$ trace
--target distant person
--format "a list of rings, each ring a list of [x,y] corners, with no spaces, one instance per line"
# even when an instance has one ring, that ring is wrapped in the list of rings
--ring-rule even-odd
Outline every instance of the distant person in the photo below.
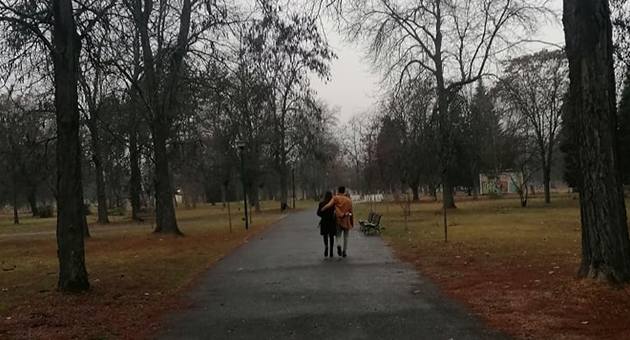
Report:
[[[323,207],[332,200],[333,196],[332,192],[328,191],[324,194],[323,200],[319,202],[317,213],[318,216],[321,217],[320,224],[320,233],[323,237],[325,248],[324,257],[333,257],[334,249],[334,243],[336,232],[336,223],[334,210],[330,209],[325,211],[322,210]]]
[[[349,230],[354,226],[353,213],[353,207],[351,199],[346,196],[346,191],[344,186],[340,186],[337,193],[322,209],[324,212],[334,206],[334,211],[336,219],[336,234],[338,255],[345,257],[347,256],[347,249]],[[340,243],[340,238],[343,233],[343,252]]]

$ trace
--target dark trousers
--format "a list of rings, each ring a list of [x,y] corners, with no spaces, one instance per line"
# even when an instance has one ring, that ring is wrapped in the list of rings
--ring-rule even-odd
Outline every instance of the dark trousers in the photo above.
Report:
[[[334,246],[334,234],[324,234],[323,237],[324,243],[327,248],[329,247],[329,242],[330,244],[330,248],[331,250]]]

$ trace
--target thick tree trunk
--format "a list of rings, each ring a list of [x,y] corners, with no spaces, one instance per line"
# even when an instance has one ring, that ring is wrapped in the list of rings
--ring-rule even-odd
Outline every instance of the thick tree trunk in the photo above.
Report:
[[[18,206],[17,193],[15,192],[13,196],[13,224],[15,225],[19,225],[19,215]]]
[[[413,201],[419,201],[419,191],[418,184],[416,181],[411,187],[413,195]]]
[[[523,208],[527,207],[528,197],[528,189],[526,184],[525,184],[520,188],[519,189],[519,196],[522,209]]]
[[[610,12],[607,1],[577,0],[564,0],[564,25],[567,57],[569,61],[570,79],[569,105],[567,113],[569,131],[576,140],[580,178],[580,206],[582,230],[582,262],[577,276],[604,280],[611,283],[622,283],[630,281],[630,244],[624,198],[620,178],[618,158],[616,149],[617,127],[615,87],[612,52],[612,38]]]
[[[222,207],[224,210],[227,206],[227,193],[228,183],[226,182],[224,182],[222,186],[221,184],[221,193]]]
[[[34,186],[30,188],[29,193],[27,196],[27,198],[31,211],[33,217],[34,217],[38,216],[37,199],[37,188],[38,187]]]
[[[97,223],[104,224],[108,224],[109,222],[108,217],[107,200],[103,167],[100,147],[98,138],[99,138],[96,122],[93,118],[90,118],[90,128],[92,139],[91,147],[92,149],[92,158],[95,168],[95,175],[96,179],[98,214]]]
[[[249,195],[251,206],[253,206],[255,210],[257,213],[261,212],[260,202],[259,195],[259,188],[257,185],[253,185],[250,189],[250,193]]]
[[[20,173],[19,169],[17,165],[14,166],[12,173],[12,177],[13,181],[12,188],[12,195],[13,217],[13,222],[14,226],[19,224],[18,199],[19,181]]]
[[[141,209],[140,198],[142,188],[141,183],[140,164],[140,155],[137,138],[138,136],[138,130],[137,123],[133,122],[130,134],[129,152],[130,166],[129,192],[132,211],[132,219],[137,220]]]
[[[129,153],[130,167],[129,192],[132,211],[132,220],[139,220],[139,215],[141,211],[141,204],[140,199],[142,190],[140,166],[140,153],[138,140],[140,120],[138,116],[140,110],[144,110],[139,101],[138,90],[132,86],[130,102],[133,109],[133,113],[130,120],[129,139]],[[134,71],[133,76],[134,83],[138,83],[142,70],[140,60],[141,49],[139,33],[137,29],[134,31],[133,46]]]
[[[87,221],[87,217],[84,211],[82,219],[82,225],[83,235],[84,239],[92,237],[91,236],[89,231],[89,227]]]
[[[432,182],[429,186],[429,191],[431,196],[433,197],[434,201],[435,202],[436,202],[438,198],[437,195],[437,185],[433,183]]]
[[[480,191],[479,184],[479,174],[478,176],[479,171],[474,171],[471,177],[473,185],[472,189],[473,191],[473,199],[476,200],[478,199],[479,191]]]
[[[79,136],[80,120],[78,105],[78,93],[77,89],[79,69],[80,40],[76,28],[71,0],[52,0],[53,18],[53,49],[52,53],[54,68],[55,100],[57,131],[57,170],[58,174],[57,189],[57,238],[59,266],[58,289],[62,291],[80,291],[89,289],[88,275],[85,265],[84,242],[84,224],[85,219],[83,201],[83,194],[81,170],[81,145]]]
[[[288,180],[286,154],[284,151],[284,140],[282,145],[282,150],[281,163],[279,167],[280,183],[280,200],[281,208],[280,206],[281,211],[285,211],[288,207]]]
[[[144,78],[149,100],[147,108],[151,114],[151,122],[155,159],[155,171],[156,233],[183,235],[178,227],[176,219],[167,148],[173,110],[174,102],[183,68],[183,60],[187,52],[191,18],[192,4],[191,0],[183,0],[176,43],[170,52],[172,53],[168,63],[169,69],[157,68],[155,60],[154,51],[150,36],[149,25],[152,8],[152,1],[145,1],[142,9],[140,1],[135,2],[136,21],[144,65]],[[159,54],[166,51],[158,51]]]
[[[443,61],[441,52],[442,42],[441,22],[439,20],[436,25],[436,38],[434,42],[436,54],[434,57],[436,68],[434,72],[436,79],[438,102],[438,106],[440,137],[440,152],[441,164],[443,171],[442,177],[443,199],[443,209],[451,209],[456,208],[454,198],[454,189],[448,174],[452,156],[452,125],[450,116],[449,101],[449,94],[446,88],[444,74]],[[436,2],[437,15],[440,16],[440,3]]]
[[[455,209],[456,207],[454,197],[454,189],[448,177],[448,175],[444,174],[442,178],[443,198],[443,208],[448,209]]]
[[[288,181],[286,177],[286,171],[281,170],[282,173],[280,177],[280,191],[281,189],[280,197],[281,211],[285,211],[288,207],[288,203],[287,205],[288,199]]]
[[[90,115],[89,119],[87,121],[87,125],[91,138],[90,146],[92,155],[92,160],[94,164],[95,170],[98,212],[97,223],[105,224],[109,223],[107,212],[107,200],[103,164],[100,143],[100,136],[98,128],[98,119],[99,111],[96,102],[92,92],[98,91],[99,72],[97,72],[95,78],[95,84],[92,89],[90,89],[85,78],[81,77],[80,79],[85,93],[86,93],[85,97]]]
[[[179,235],[183,235],[179,229],[177,223],[175,213],[173,192],[171,184],[171,178],[169,169],[168,158],[166,143],[168,134],[167,129],[164,124],[157,123],[153,130],[154,149],[155,157],[155,190],[156,212],[156,226],[155,233],[159,233]]]
[[[544,191],[545,201],[546,205],[551,203],[550,190],[550,180],[551,168],[550,164],[545,164],[543,167],[543,177]]]

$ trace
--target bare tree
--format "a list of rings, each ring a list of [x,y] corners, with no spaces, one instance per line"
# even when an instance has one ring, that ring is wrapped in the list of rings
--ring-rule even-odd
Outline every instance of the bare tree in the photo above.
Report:
[[[369,112],[353,115],[349,120],[348,123],[341,127],[341,132],[340,145],[347,162],[351,163],[351,167],[354,171],[356,176],[356,189],[369,193],[374,189],[373,184],[373,178],[370,163],[374,160],[375,152],[375,141],[377,137],[379,128],[378,116]]]
[[[84,51],[80,69],[79,81],[82,97],[86,107],[83,111],[86,117],[86,124],[90,133],[90,144],[91,158],[94,165],[94,169],[96,181],[97,203],[98,207],[97,218],[97,223],[104,224],[109,224],[108,213],[103,154],[99,123],[102,118],[102,103],[108,92],[107,86],[115,82],[109,77],[106,70],[102,52],[105,46],[103,45],[106,41],[103,36],[108,34],[106,30],[101,30],[97,33],[95,29],[91,35],[85,39],[83,45]]]
[[[510,0],[491,1],[483,0],[450,1],[434,0],[419,2],[410,2],[383,0],[353,0],[344,2],[350,22],[349,33],[353,38],[364,38],[370,45],[370,51],[377,68],[385,71],[385,76],[396,75],[401,78],[416,72],[426,72],[434,78],[437,101],[436,109],[440,144],[439,152],[443,169],[451,167],[453,122],[449,119],[449,104],[462,87],[481,79],[491,58],[521,39],[514,32],[533,30],[537,15],[546,13],[541,3],[526,3]],[[455,207],[452,182],[448,177],[449,171],[443,171],[442,183],[445,209]]]
[[[352,165],[356,178],[354,187],[365,190],[362,179],[363,168],[365,155],[363,141],[363,136],[367,120],[361,119],[359,115],[350,118],[347,124],[342,127],[341,146],[344,154]]]
[[[250,47],[255,53],[254,62],[259,63],[266,73],[267,85],[270,91],[269,109],[272,114],[272,124],[274,131],[273,150],[275,162],[274,166],[280,180],[280,200],[281,210],[287,209],[288,189],[288,157],[295,145],[289,138],[295,119],[302,106],[311,100],[312,94],[307,76],[309,72],[326,79],[330,71],[329,60],[335,57],[328,45],[319,32],[317,18],[306,15],[283,12],[280,5],[275,1],[265,1],[262,5],[265,16],[254,28]]]
[[[104,2],[83,7],[75,12],[72,0],[52,0],[45,2],[0,1],[0,20],[8,26],[10,34],[23,39],[12,40],[14,49],[22,51],[38,46],[49,54],[53,68],[53,82],[55,90],[55,105],[57,129],[57,233],[58,255],[60,268],[59,273],[58,289],[64,291],[79,291],[88,289],[89,285],[85,263],[83,237],[89,235],[84,213],[81,168],[81,143],[79,135],[80,120],[79,111],[78,84],[81,41],[93,28],[111,7],[112,3]]]
[[[509,61],[505,69],[505,74],[497,85],[500,94],[508,105],[519,115],[526,134],[532,137],[531,145],[535,147],[543,176],[545,199],[546,204],[551,203],[550,188],[551,169],[555,160],[554,154],[556,150],[561,119],[561,114],[568,85],[568,67],[563,50],[550,51],[544,50],[537,53],[514,58]]]
[[[616,95],[613,59],[612,27],[608,1],[572,0],[564,0],[564,14],[563,18],[566,43],[566,50],[569,66],[570,86],[566,125],[577,148],[579,175],[581,222],[582,226],[582,261],[578,273],[578,277],[586,277],[614,283],[625,283],[630,281],[630,240],[628,234],[627,216],[619,168],[619,156],[616,149],[617,134]]]
[[[142,78],[135,80],[132,74],[126,72],[127,80],[132,82],[144,106],[152,137],[155,168],[156,233],[164,233],[181,235],[176,219],[173,199],[172,176],[169,168],[168,141],[172,134],[172,124],[177,115],[176,105],[180,82],[185,75],[187,67],[185,60],[193,45],[203,38],[206,32],[225,23],[226,9],[217,2],[208,2],[192,0],[183,0],[179,6],[172,6],[166,1],[138,0],[123,1],[133,20],[133,24],[137,31],[140,48],[133,54],[135,58],[139,53],[142,64]],[[128,36],[124,27],[118,30],[124,37]]]

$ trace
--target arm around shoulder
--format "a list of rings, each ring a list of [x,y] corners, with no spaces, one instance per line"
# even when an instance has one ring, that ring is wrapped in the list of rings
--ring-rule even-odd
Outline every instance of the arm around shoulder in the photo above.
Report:
[[[336,197],[333,197],[326,205],[321,208],[322,211],[327,210],[332,207],[335,203],[336,201]]]

